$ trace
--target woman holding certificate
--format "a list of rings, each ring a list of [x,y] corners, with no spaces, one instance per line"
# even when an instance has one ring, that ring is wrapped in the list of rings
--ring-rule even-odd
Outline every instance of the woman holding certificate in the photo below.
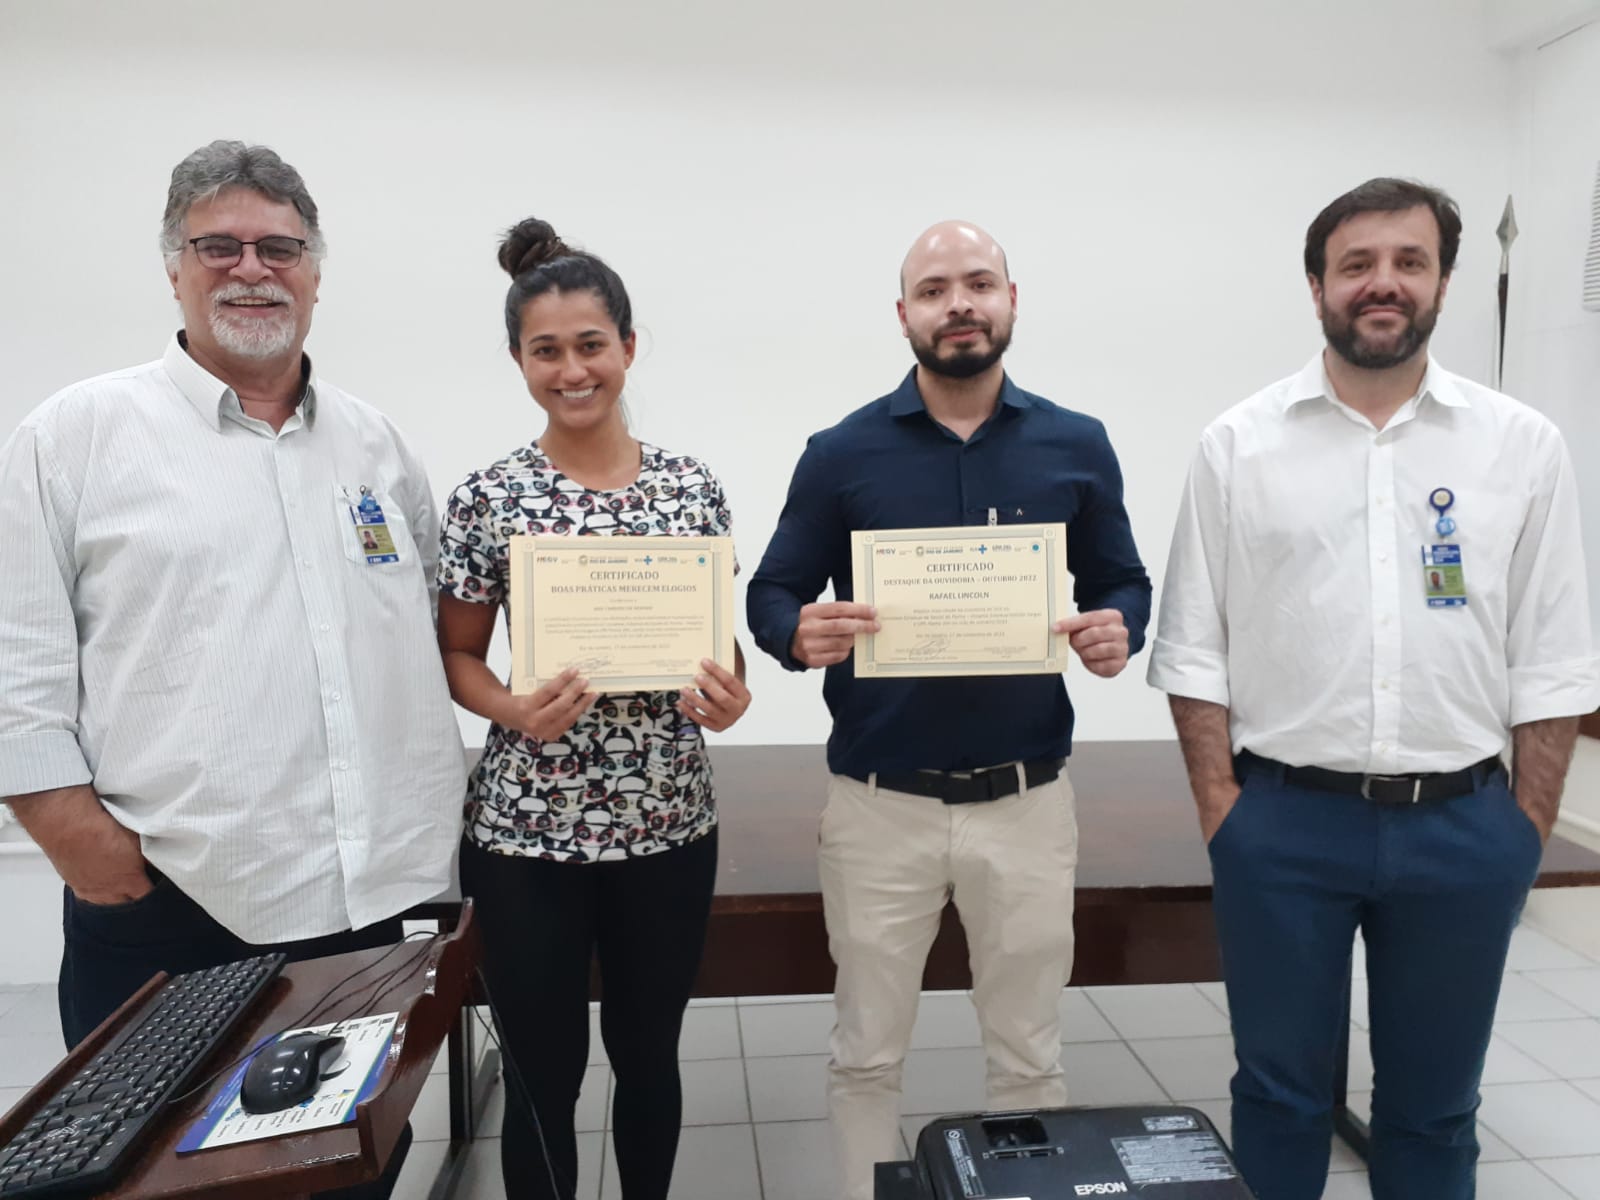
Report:
[[[616,1079],[611,1127],[625,1200],[666,1200],[682,1115],[677,1050],[681,1021],[700,958],[717,863],[716,815],[702,729],[726,730],[750,703],[741,656],[731,672],[706,659],[692,688],[597,695],[577,669],[567,669],[527,694],[515,694],[484,663],[499,610],[509,611],[512,538],[521,535],[727,536],[732,522],[719,482],[698,460],[641,443],[630,434],[620,400],[635,344],[630,301],[620,277],[598,257],[565,246],[546,222],[530,219],[510,230],[499,250],[499,262],[513,277],[504,307],[510,351],[547,422],[539,438],[467,477],[450,498],[444,521],[439,572],[439,638],[452,694],[460,705],[491,720],[484,756],[469,786],[461,868],[463,893],[475,897],[485,939],[485,970],[504,1048],[526,1088],[509,1087],[501,1148],[508,1196],[569,1198],[578,1175],[573,1113],[588,1061],[590,960],[597,953],[602,977],[601,1031]]]

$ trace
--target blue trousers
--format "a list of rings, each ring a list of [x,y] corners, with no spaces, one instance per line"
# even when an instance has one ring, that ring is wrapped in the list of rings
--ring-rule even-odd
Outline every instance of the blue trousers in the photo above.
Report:
[[[1356,929],[1366,943],[1370,1034],[1374,1071],[1369,1166],[1373,1200],[1470,1200],[1475,1192],[1477,1094],[1508,945],[1542,855],[1538,831],[1513,800],[1504,772],[1496,769],[1473,791],[1451,799],[1399,808],[1286,783],[1281,766],[1245,758],[1240,767],[1242,795],[1210,842],[1216,916],[1238,1065],[1231,1087],[1234,1148],[1240,1170],[1258,1200],[1318,1200],[1325,1186],[1330,1152],[1333,1087]]]

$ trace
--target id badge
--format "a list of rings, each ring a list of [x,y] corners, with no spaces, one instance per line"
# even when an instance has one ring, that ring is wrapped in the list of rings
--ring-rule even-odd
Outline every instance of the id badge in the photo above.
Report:
[[[359,503],[350,506],[349,511],[356,528],[357,541],[368,565],[374,565],[399,562],[399,556],[382,508],[366,487],[361,488],[362,497]]]
[[[1459,544],[1435,544],[1422,546],[1422,569],[1425,597],[1429,608],[1466,606],[1467,596]]]

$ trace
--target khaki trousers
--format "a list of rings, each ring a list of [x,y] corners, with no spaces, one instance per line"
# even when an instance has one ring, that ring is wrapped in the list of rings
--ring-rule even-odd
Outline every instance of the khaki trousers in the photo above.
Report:
[[[874,1163],[903,1158],[898,1124],[903,1065],[915,1020],[924,965],[947,899],[955,902],[968,941],[974,1000],[986,1055],[987,1108],[997,1110],[1062,1106],[1066,1100],[1058,1006],[1071,969],[1077,834],[1073,791],[1065,773],[1050,783],[987,803],[952,805],[834,775],[820,826],[819,862],[826,923],[837,974],[828,1092],[844,1200],[872,1200]]]

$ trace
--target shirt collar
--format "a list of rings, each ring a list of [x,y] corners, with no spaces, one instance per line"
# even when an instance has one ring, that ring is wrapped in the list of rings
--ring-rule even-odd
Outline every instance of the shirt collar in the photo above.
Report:
[[[889,411],[891,416],[902,417],[916,413],[926,413],[926,406],[917,384],[917,368],[913,367],[897,389],[889,396]],[[1018,409],[1030,408],[1029,396],[1015,385],[1007,375],[1003,375],[999,399],[1000,403]]]
[[[1283,397],[1284,412],[1304,401],[1322,399],[1334,401],[1336,397],[1325,368],[1323,354],[1320,350],[1291,381]],[[1416,400],[1431,399],[1447,407],[1460,408],[1470,407],[1470,401],[1454,376],[1437,363],[1430,354]]]
[[[188,353],[185,333],[180,330],[171,338],[163,358],[164,369],[186,399],[212,428],[219,431],[224,417],[235,418],[244,416],[242,406],[234,389],[207,371]],[[310,356],[302,355],[302,393],[297,415],[306,427],[314,427],[316,411],[316,386]]]

